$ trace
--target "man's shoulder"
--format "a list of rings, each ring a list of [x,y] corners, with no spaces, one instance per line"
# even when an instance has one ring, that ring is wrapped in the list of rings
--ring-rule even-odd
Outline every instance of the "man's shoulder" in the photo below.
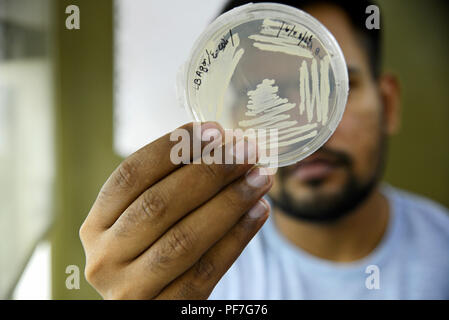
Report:
[[[385,189],[387,194],[394,202],[396,207],[400,212],[406,224],[413,229],[414,232],[425,232],[428,236],[430,232],[433,236],[443,237],[449,239],[449,210],[442,205],[431,199],[421,195],[408,191],[390,186],[386,186]]]

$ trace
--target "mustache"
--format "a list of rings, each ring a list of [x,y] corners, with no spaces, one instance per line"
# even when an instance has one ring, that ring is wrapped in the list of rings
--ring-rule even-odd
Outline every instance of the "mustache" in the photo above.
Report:
[[[350,155],[343,151],[337,150],[327,147],[323,146],[316,152],[319,159],[322,159],[327,160],[337,165],[348,166],[348,167],[352,166],[353,162],[352,158]]]
[[[279,168],[283,176],[295,170],[305,164],[312,161],[316,160],[320,160],[328,162],[336,166],[352,167],[353,163],[352,157],[344,151],[338,150],[323,146],[315,152],[315,153],[293,165],[283,168]]]

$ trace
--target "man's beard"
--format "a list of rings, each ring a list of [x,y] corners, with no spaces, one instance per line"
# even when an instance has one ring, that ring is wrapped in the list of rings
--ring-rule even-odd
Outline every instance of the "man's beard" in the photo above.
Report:
[[[344,169],[347,173],[346,181],[339,191],[333,194],[326,194],[320,193],[319,187],[326,181],[320,179],[307,181],[307,186],[312,189],[316,189],[314,193],[313,199],[306,201],[295,201],[294,197],[287,192],[285,185],[286,180],[290,171],[286,168],[281,168],[279,172],[280,182],[280,191],[279,195],[271,199],[274,205],[282,210],[285,214],[301,220],[310,222],[328,224],[334,223],[355,210],[372,192],[378,183],[383,171],[386,145],[386,137],[381,136],[379,145],[376,151],[376,167],[374,173],[367,181],[363,182],[356,176],[353,170],[353,161],[347,154],[324,147],[320,148],[320,152],[328,156],[332,157],[337,165]]]

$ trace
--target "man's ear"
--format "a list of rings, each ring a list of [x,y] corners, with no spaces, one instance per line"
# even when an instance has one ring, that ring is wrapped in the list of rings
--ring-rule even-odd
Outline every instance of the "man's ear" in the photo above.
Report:
[[[384,110],[384,119],[386,126],[386,130],[388,135],[393,135],[399,131],[400,127],[401,119],[400,121],[401,109],[400,93],[401,91],[400,86],[397,77],[391,74],[384,74],[380,76],[379,83],[379,88]]]

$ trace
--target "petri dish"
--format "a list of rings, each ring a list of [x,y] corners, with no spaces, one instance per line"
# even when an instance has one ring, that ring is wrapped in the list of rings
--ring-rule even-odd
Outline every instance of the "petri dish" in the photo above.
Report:
[[[233,9],[222,15],[209,25],[196,41],[185,65],[181,67],[178,77],[177,89],[179,98],[195,121],[217,121],[226,129],[240,130],[244,132],[261,132],[269,138],[257,140],[260,149],[265,149],[259,164],[269,167],[280,167],[293,164],[305,158],[320,148],[332,135],[341,119],[345,109],[349,89],[347,67],[343,54],[337,42],[330,32],[317,20],[303,11],[286,5],[271,3],[251,3]],[[277,149],[273,153],[273,145]]]

